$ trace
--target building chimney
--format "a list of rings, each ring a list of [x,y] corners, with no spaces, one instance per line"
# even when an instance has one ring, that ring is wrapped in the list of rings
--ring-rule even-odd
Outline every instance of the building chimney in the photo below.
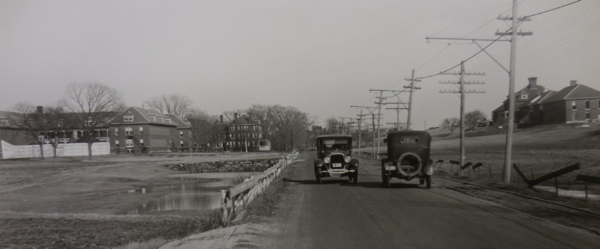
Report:
[[[220,123],[223,124],[223,115],[220,115]]]
[[[235,121],[238,117],[238,113],[234,113],[234,119]]]
[[[529,89],[532,90],[536,90],[537,88],[537,77],[530,77],[529,79],[528,77],[529,83]]]
[[[570,82],[570,86],[578,85],[577,84],[577,80],[571,80]]]
[[[43,106],[37,106],[37,113],[43,113]]]

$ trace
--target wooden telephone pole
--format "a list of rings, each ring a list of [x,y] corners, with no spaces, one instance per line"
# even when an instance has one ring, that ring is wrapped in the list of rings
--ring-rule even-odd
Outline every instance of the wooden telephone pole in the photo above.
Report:
[[[407,122],[406,130],[410,130],[411,121],[412,107],[412,103],[413,93],[415,90],[419,90],[422,88],[416,87],[415,88],[415,83],[421,81],[417,79],[416,79],[414,75],[415,71],[413,68],[412,72],[411,77],[410,79],[405,79],[405,80],[410,82],[410,86],[404,86],[405,89],[410,89],[408,109]]]
[[[464,134],[464,117],[465,95],[467,93],[486,93],[483,91],[475,91],[473,90],[467,91],[463,88],[465,84],[485,84],[482,82],[467,82],[463,79],[465,75],[486,75],[483,73],[465,73],[464,65],[464,61],[461,61],[461,67],[460,72],[456,73],[455,72],[447,73],[441,73],[444,75],[460,75],[460,82],[454,82],[450,81],[440,82],[442,84],[460,84],[460,90],[458,91],[454,90],[450,91],[441,90],[440,93],[460,93],[460,101],[461,99],[460,108],[460,164],[461,166],[465,164],[465,157]],[[460,174],[460,166],[458,171]]]

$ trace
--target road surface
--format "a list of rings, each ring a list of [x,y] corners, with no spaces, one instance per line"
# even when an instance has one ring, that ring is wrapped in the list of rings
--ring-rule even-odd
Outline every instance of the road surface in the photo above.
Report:
[[[600,237],[575,229],[535,218],[528,215],[496,204],[471,197],[434,185],[430,190],[418,185],[418,179],[408,182],[397,179],[392,179],[392,189],[382,188],[380,172],[376,166],[361,167],[357,185],[349,183],[346,178],[325,178],[324,184],[316,184],[313,173],[312,164],[315,153],[305,153],[306,161],[294,165],[297,174],[291,178],[292,184],[288,190],[292,198],[287,200],[285,214],[280,223],[281,229],[273,244],[273,248],[441,248],[600,248]]]

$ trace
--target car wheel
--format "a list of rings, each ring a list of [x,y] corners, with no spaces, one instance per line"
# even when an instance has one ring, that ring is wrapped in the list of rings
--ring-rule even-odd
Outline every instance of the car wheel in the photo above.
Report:
[[[420,185],[423,185],[425,182],[425,178],[421,177],[420,179],[419,177],[419,181]]]
[[[382,175],[383,180],[383,184],[385,188],[390,188],[391,186],[391,176],[387,173],[386,173]]]
[[[357,168],[353,175],[353,183],[355,184],[357,183],[358,175],[358,170]]]
[[[316,175],[316,180],[317,184],[321,184],[322,182],[322,177],[320,175]]]
[[[431,188],[431,176],[426,176],[425,180],[426,182],[426,188],[429,188],[427,189]]]

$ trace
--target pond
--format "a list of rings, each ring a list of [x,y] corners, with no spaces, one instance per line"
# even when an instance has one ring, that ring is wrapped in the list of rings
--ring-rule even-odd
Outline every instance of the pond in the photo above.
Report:
[[[207,210],[220,208],[221,198],[220,190],[215,188],[207,188],[207,184],[214,186],[214,183],[223,182],[227,181],[210,182],[202,181],[203,182],[184,183],[175,185],[161,186],[151,186],[135,191],[138,193],[166,193],[163,196],[156,198],[127,211],[126,214],[140,214],[157,212],[174,211]],[[222,183],[223,185],[227,185],[227,183]]]

